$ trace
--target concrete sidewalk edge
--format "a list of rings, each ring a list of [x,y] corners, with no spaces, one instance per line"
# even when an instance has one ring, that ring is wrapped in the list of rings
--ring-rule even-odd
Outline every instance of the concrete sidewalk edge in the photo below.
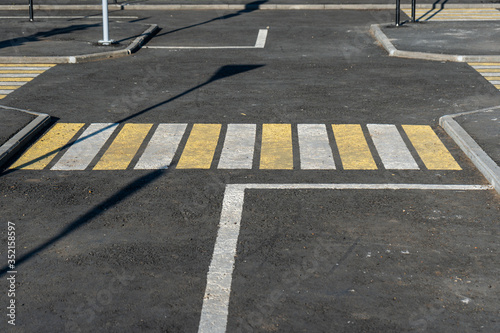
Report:
[[[51,117],[47,114],[24,110],[0,105],[1,108],[19,111],[31,114],[36,116],[36,118],[18,132],[0,147],[0,168],[14,155],[23,148],[41,131],[47,126]]]
[[[462,115],[500,108],[500,106],[496,106],[491,108],[444,116],[439,119],[439,124],[471,160],[484,176],[496,190],[500,195],[500,168],[493,160],[459,124],[455,121],[454,117]]]
[[[374,24],[370,26],[370,32],[381,45],[388,52],[389,56],[396,57],[414,59],[437,61],[464,62],[500,62],[500,55],[459,55],[435,53],[419,52],[399,50],[395,47],[387,36],[383,32],[379,26],[388,26],[391,24]]]
[[[391,10],[395,9],[395,4],[108,4],[109,10]],[[34,10],[101,10],[103,5],[33,5]],[[444,7],[449,9],[458,8],[500,8],[500,3],[489,3],[487,4],[449,4]],[[0,5],[0,10],[7,11],[28,10],[28,5]],[[437,7],[432,4],[417,4],[415,8],[424,9],[430,9]],[[402,5],[401,9],[409,9],[412,5]]]
[[[151,24],[142,34],[135,38],[133,42],[125,49],[113,51],[99,52],[85,55],[65,56],[44,56],[40,57],[36,56],[35,57],[25,56],[0,56],[0,63],[18,64],[22,63],[26,64],[33,63],[48,63],[57,64],[68,63],[72,64],[85,62],[102,60],[127,56],[136,52],[156,33],[159,29],[157,24]]]

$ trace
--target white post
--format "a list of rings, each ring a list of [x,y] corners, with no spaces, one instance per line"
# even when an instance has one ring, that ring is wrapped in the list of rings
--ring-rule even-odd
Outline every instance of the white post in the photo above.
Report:
[[[102,6],[103,26],[103,39],[98,42],[101,45],[111,45],[114,41],[109,39],[109,29],[108,8],[108,0],[102,0]]]

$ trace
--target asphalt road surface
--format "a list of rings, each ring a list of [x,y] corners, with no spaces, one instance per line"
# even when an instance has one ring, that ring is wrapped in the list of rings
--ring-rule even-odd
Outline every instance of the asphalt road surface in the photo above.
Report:
[[[451,139],[436,125],[440,116],[500,104],[500,92],[467,64],[389,58],[368,33],[369,24],[392,22],[392,11],[254,11],[244,12],[204,11],[196,12],[132,12],[144,23],[157,23],[163,29],[139,52],[127,58],[73,65],[57,65],[2,100],[4,105],[48,113],[55,118],[53,132],[19,158],[16,169],[7,169],[0,175],[2,255],[1,327],[13,332],[418,332],[490,332],[499,331],[499,197]],[[7,324],[9,278],[7,262],[8,222],[16,226],[16,327]],[[160,150],[169,160],[153,160]]]

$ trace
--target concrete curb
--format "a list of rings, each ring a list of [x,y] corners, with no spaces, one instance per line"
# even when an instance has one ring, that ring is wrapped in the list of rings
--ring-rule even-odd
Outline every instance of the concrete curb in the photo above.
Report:
[[[461,126],[454,119],[454,117],[470,113],[474,113],[494,109],[500,108],[498,105],[497,107],[451,115],[445,115],[439,119],[439,124],[457,144],[471,160],[474,164],[496,190],[500,195],[500,168]]]
[[[0,147],[0,168],[14,155],[25,146],[49,123],[50,117],[48,114],[41,113],[24,110],[0,105],[0,108],[9,109],[27,113],[38,116],[17,133]]]
[[[438,61],[463,62],[500,62],[500,55],[456,55],[433,53],[419,52],[398,50],[392,43],[388,37],[384,34],[380,28],[380,26],[390,24],[374,24],[370,26],[370,32],[375,38],[389,54],[389,56],[396,57],[414,59]]]
[[[113,51],[101,52],[83,55],[69,56],[45,56],[41,57],[5,56],[0,57],[0,63],[15,63],[13,64],[22,63],[26,64],[29,63],[50,63],[55,64],[68,63],[72,64],[116,58],[127,56],[136,52],[159,30],[158,25],[152,24],[125,49]]]
[[[258,5],[246,4],[116,4],[108,4],[109,10],[210,10],[395,10],[395,4],[262,4]],[[101,5],[33,5],[34,10],[102,10]],[[500,4],[490,3],[486,4],[450,4],[445,6],[445,8],[500,8]],[[0,10],[7,11],[24,10],[28,11],[28,5],[0,5]],[[416,8],[427,9],[436,8],[431,4],[417,4]],[[410,9],[411,5],[402,5],[401,9]]]

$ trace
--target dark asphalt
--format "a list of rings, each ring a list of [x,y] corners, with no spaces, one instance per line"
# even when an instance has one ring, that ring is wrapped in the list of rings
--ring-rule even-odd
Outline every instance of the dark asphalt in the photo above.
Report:
[[[58,65],[1,101],[9,106],[49,113],[59,122],[93,122],[282,123],[431,124],[461,166],[462,171],[393,171],[389,170],[355,171],[168,170],[164,171],[4,171],[0,176],[0,221],[5,226],[9,220],[16,223],[18,273],[17,280],[17,331],[168,332],[196,332],[226,184],[240,183],[346,183],[487,184],[484,178],[436,123],[442,115],[500,105],[500,93],[466,64],[390,58],[368,33],[370,24],[392,22],[393,11],[244,12],[205,11],[201,12],[137,13],[144,23],[158,23],[162,29],[148,45],[253,45],[259,29],[270,27],[265,49],[209,50],[178,50],[144,49],[130,57],[75,65]],[[343,331],[347,332],[498,331],[498,268],[499,198],[495,191],[282,190],[249,190],[246,195],[229,309],[228,332]],[[7,304],[6,293],[1,293],[0,302]],[[2,227],[2,238],[7,240],[7,228]],[[0,327],[9,327],[4,319]]]

